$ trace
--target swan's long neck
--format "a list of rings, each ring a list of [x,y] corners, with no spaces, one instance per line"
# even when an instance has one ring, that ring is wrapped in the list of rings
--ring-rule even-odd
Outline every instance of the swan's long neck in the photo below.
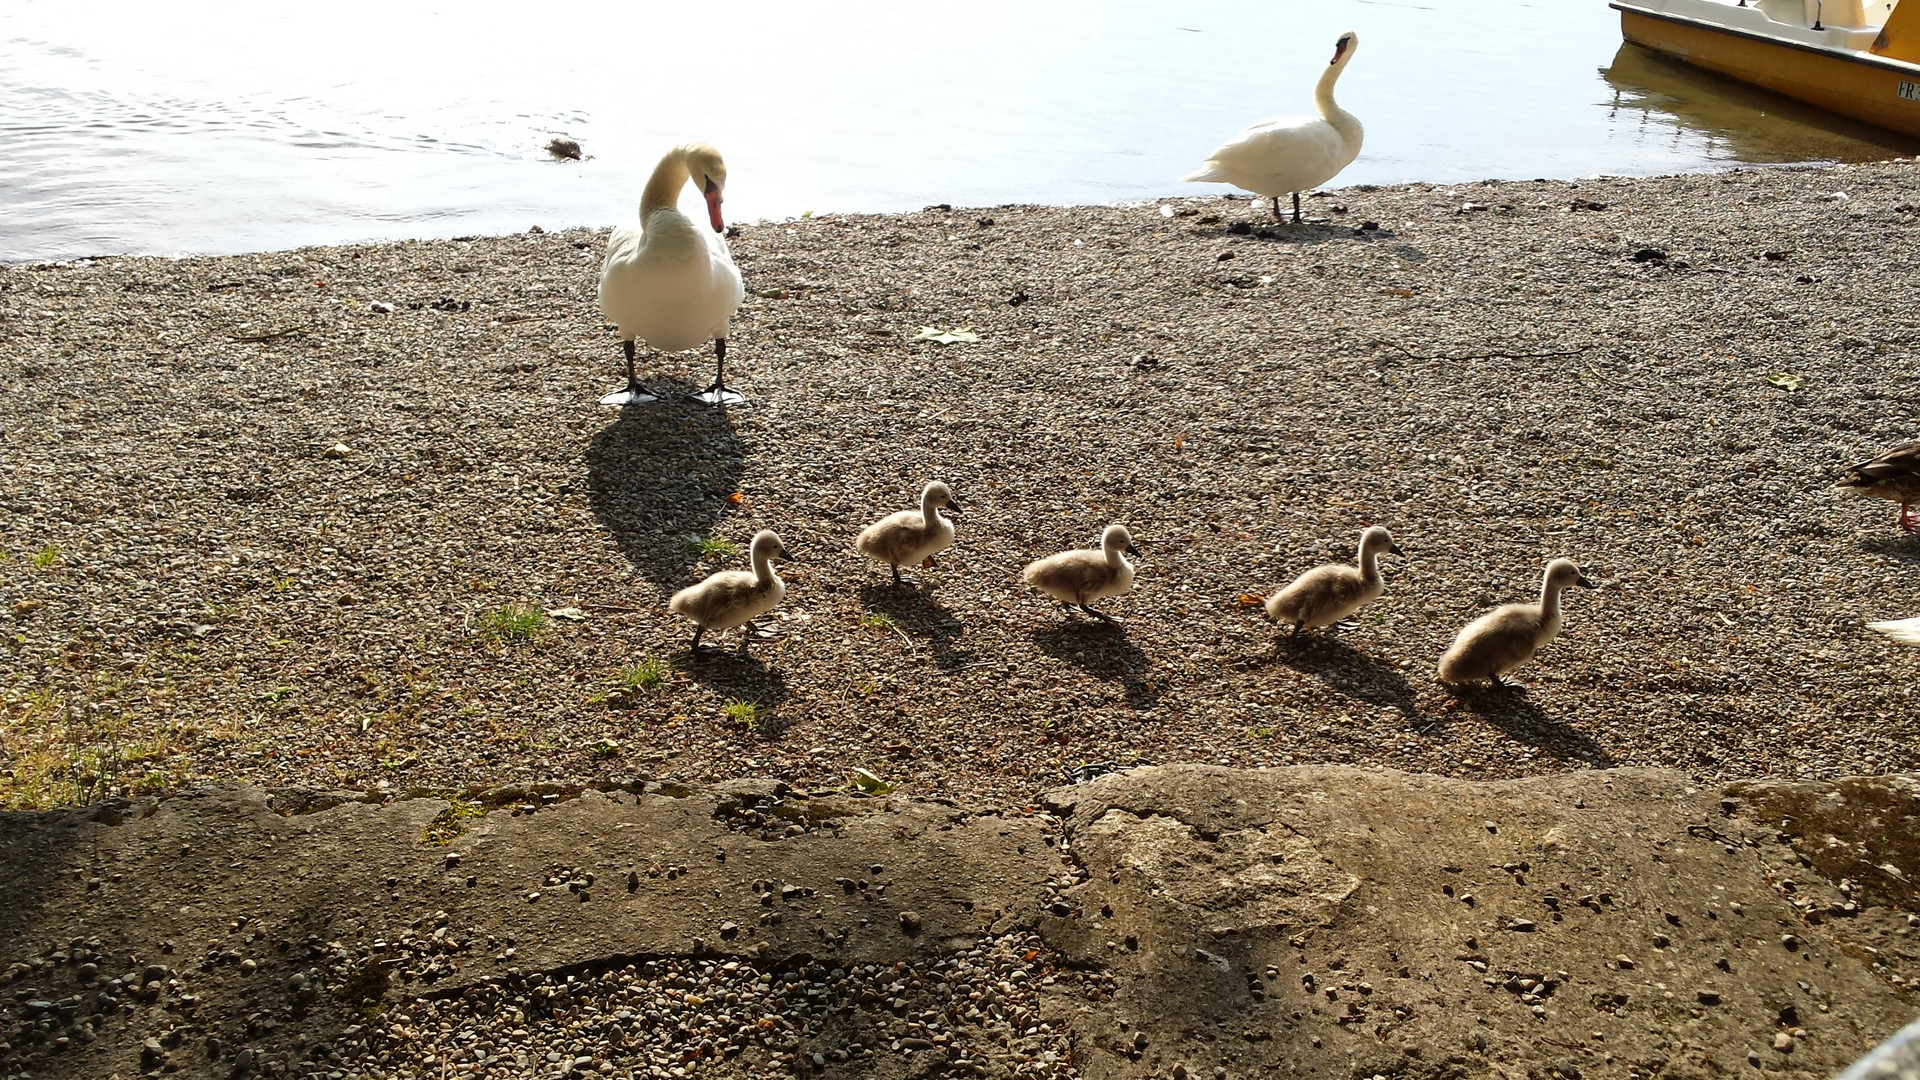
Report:
[[[656,210],[676,207],[682,189],[690,178],[690,173],[683,150],[677,147],[664,156],[656,166],[644,190],[640,206],[640,216],[642,223]]]
[[[771,553],[767,550],[756,548],[752,553],[752,564],[754,573],[758,582],[762,587],[770,584],[773,579],[773,573],[771,563]]]
[[[1318,81],[1315,92],[1316,105],[1321,116],[1345,137],[1350,138],[1359,127],[1358,119],[1337,105],[1333,92],[1335,84],[1353,53],[1348,51],[1338,63],[1330,64]]]
[[[939,518],[935,495],[932,491],[928,489],[923,495],[921,506],[923,518],[923,526],[927,528],[934,528],[939,522]]]
[[[1380,581],[1380,574],[1378,564],[1379,550],[1371,550],[1363,545],[1357,557],[1363,580],[1370,583]]]
[[[1543,625],[1556,628],[1561,618],[1560,597],[1561,591],[1551,580],[1543,582],[1540,603]]]
[[[1120,567],[1128,565],[1124,556],[1124,542],[1116,541],[1107,541],[1103,543],[1106,560],[1111,566]]]

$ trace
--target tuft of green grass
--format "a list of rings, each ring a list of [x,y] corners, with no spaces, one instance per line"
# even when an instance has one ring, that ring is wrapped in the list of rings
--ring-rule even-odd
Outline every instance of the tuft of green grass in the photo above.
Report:
[[[597,759],[607,759],[619,756],[622,751],[622,745],[620,741],[604,737],[591,744],[586,748],[590,756]]]
[[[449,806],[434,818],[427,826],[422,837],[422,842],[442,846],[449,844],[466,830],[465,821],[486,816],[487,806],[477,801],[464,800],[457,797],[449,797]]]
[[[735,544],[723,538],[711,537],[691,541],[687,544],[689,551],[701,559],[711,559],[724,560],[734,555],[738,548]]]
[[[619,674],[619,683],[622,688],[629,690],[653,690],[662,685],[669,669],[666,662],[656,657],[649,656],[643,658],[639,663],[623,668]]]
[[[50,568],[61,563],[63,554],[60,548],[50,543],[29,557],[33,567],[43,569]]]
[[[1272,738],[1277,732],[1277,727],[1262,725],[1252,727],[1248,729],[1247,733],[1251,738],[1262,740]]]
[[[481,632],[484,636],[497,640],[518,641],[535,641],[548,631],[549,623],[545,612],[534,606],[514,602],[482,615],[477,621]]]
[[[736,698],[728,700],[722,707],[722,714],[728,720],[743,727],[749,732],[758,733],[761,729],[763,722],[759,708],[755,703]]]
[[[880,630],[891,630],[897,626],[897,620],[888,614],[877,612],[871,612],[862,615],[858,623],[864,628]]]

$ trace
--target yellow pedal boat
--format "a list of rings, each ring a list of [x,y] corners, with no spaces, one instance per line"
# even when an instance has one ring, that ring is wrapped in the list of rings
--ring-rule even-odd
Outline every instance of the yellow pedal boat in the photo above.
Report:
[[[1920,137],[1920,0],[1615,0],[1609,5],[1620,12],[1625,40],[1685,62],[1870,123]]]

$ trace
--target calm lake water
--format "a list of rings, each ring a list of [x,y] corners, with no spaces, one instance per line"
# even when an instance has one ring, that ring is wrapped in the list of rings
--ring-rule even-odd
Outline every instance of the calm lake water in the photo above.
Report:
[[[1253,119],[1311,111],[1311,89],[1342,30],[1362,37],[1338,96],[1367,126],[1365,151],[1335,184],[1666,173],[1747,163],[1871,159],[1920,153],[1920,145],[1668,64],[1620,44],[1617,17],[1601,0],[1259,0],[1255,2],[979,2],[939,7],[873,0],[807,5],[756,0],[706,5],[556,0],[519,8],[361,0],[295,5],[205,0],[133,4],[6,0],[0,64],[0,262],[111,253],[232,252],[362,240],[611,224],[632,217],[647,172],[667,145],[697,135],[723,148],[729,163],[728,216],[744,221],[814,212],[912,210],[928,204],[1099,203],[1231,190],[1174,182],[1216,144]],[[541,148],[556,133],[578,139],[591,159],[556,163]]]

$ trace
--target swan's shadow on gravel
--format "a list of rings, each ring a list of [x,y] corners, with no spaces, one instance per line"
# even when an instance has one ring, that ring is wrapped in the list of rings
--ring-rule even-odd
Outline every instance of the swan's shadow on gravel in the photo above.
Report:
[[[1282,632],[1276,642],[1273,659],[1320,682],[1337,693],[1376,705],[1393,707],[1409,724],[1418,720],[1418,710],[1412,689],[1403,675],[1391,664],[1364,653],[1336,637],[1319,632],[1307,632],[1298,637]]]
[[[1900,536],[1876,536],[1861,541],[1859,547],[1862,551],[1911,563],[1920,563],[1920,537],[1904,535]]]
[[[742,447],[726,410],[669,399],[658,403],[622,408],[614,421],[596,435],[586,452],[589,501],[596,519],[609,531],[622,555],[646,578],[669,590],[692,583],[697,555],[690,543],[707,537],[728,508],[727,497],[736,491],[744,469]]]
[[[1220,231],[1222,238],[1237,237],[1295,245],[1314,246],[1332,243],[1374,243],[1391,236],[1391,231],[1384,228],[1361,230],[1361,219],[1356,216],[1353,221],[1312,221],[1300,223],[1248,220],[1230,223]],[[1417,261],[1424,261],[1425,254],[1416,252]],[[1408,246],[1402,244],[1395,247],[1404,248]]]
[[[731,701],[736,700],[756,706],[763,724],[771,725],[755,733],[764,736],[778,734],[783,725],[765,715],[787,699],[790,693],[785,676],[767,660],[758,655],[741,656],[737,651],[737,639],[731,635],[741,631],[735,631],[714,643],[718,647],[704,651],[697,657],[685,652],[675,657],[674,666],[690,680]],[[778,643],[755,639],[748,649],[770,654]]]
[[[1585,764],[1598,768],[1611,767],[1616,763],[1595,741],[1557,719],[1550,718],[1522,692],[1512,688],[1471,685],[1448,690],[1465,710],[1490,723],[1518,741],[1539,747],[1559,760]]]
[[[863,610],[888,616],[911,640],[925,640],[937,668],[949,671],[960,669],[975,659],[972,649],[956,649],[955,644],[965,633],[964,625],[923,586],[894,585],[889,578],[887,582],[862,585],[860,599]]]
[[[1049,656],[1080,668],[1096,678],[1120,684],[1130,707],[1137,709],[1151,708],[1157,705],[1159,694],[1149,677],[1151,665],[1147,657],[1130,639],[1124,627],[1088,621],[1071,621],[1036,633],[1032,636],[1040,649]]]

